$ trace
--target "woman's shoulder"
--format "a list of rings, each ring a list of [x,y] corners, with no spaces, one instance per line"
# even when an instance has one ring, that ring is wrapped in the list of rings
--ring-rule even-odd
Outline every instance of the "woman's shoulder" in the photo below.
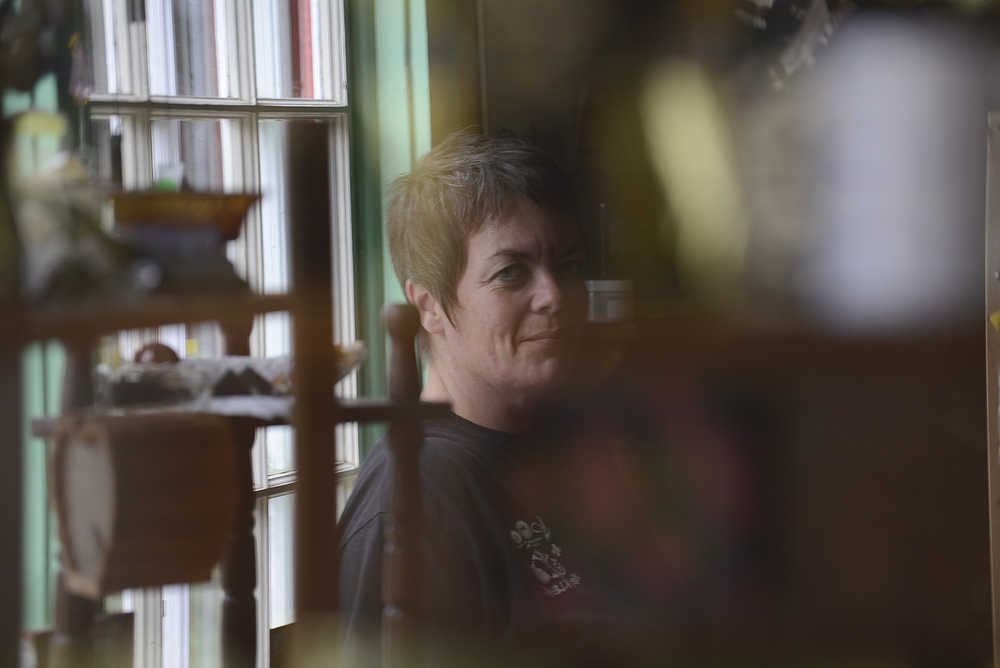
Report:
[[[447,506],[461,504],[489,493],[498,481],[501,468],[496,465],[503,457],[509,435],[484,428],[453,415],[423,423],[423,436],[420,444],[419,463],[421,495],[426,504]],[[375,514],[388,512],[394,484],[388,433],[372,449],[363,463],[340,522],[365,523]]]

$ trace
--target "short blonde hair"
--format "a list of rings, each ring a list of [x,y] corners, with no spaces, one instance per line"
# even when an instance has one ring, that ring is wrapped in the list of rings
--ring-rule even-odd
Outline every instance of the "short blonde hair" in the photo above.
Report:
[[[467,129],[452,134],[420,159],[411,173],[397,178],[390,187],[386,223],[390,256],[397,277],[403,287],[408,279],[426,288],[441,305],[449,319],[456,300],[457,284],[465,269],[467,240],[481,228],[485,221],[501,217],[508,205],[523,197],[550,211],[568,214],[572,208],[571,188],[567,175],[552,159],[529,141],[511,134],[488,136]]]

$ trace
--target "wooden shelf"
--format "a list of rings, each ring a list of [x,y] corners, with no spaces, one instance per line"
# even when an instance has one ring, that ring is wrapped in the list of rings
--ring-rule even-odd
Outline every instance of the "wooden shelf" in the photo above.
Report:
[[[203,405],[182,404],[142,408],[91,410],[67,414],[61,417],[39,418],[31,421],[32,435],[39,438],[51,438],[64,418],[184,413],[211,414],[244,421],[255,427],[262,427],[292,424],[293,400],[289,397],[222,397],[214,399]],[[366,423],[430,419],[445,416],[450,410],[449,404],[441,402],[394,402],[389,399],[345,399],[338,401],[337,414],[338,422]]]
[[[13,317],[22,341],[56,338],[91,338],[120,330],[150,327],[167,324],[248,318],[258,313],[291,310],[295,304],[295,298],[289,295],[234,294],[230,295],[196,296],[170,295],[155,296],[135,303],[126,303],[118,305],[44,310],[31,310]]]
[[[919,331],[894,334],[850,334],[825,331],[802,321],[785,320],[723,318],[701,313],[682,313],[640,320],[627,326],[593,324],[588,326],[588,339],[596,349],[610,345],[624,346],[626,358],[651,365],[655,363],[681,371],[735,371],[781,375],[816,373],[888,376],[913,375],[946,376],[957,371],[982,368],[984,363],[985,337],[984,329],[973,324],[945,331]]]

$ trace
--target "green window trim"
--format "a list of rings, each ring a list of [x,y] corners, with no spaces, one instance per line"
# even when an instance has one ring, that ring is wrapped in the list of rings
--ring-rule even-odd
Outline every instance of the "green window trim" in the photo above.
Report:
[[[427,26],[425,0],[347,0],[349,75],[351,102],[352,181],[355,228],[355,250],[359,337],[369,343],[369,358],[362,371],[360,390],[363,396],[380,396],[385,394],[387,346],[381,323],[381,310],[386,303],[406,301],[393,271],[384,234],[384,193],[393,179],[409,171],[419,156],[430,149],[431,137]],[[384,426],[364,426],[361,435],[362,459],[384,431]]]
[[[31,436],[30,423],[33,418],[56,414],[59,409],[59,389],[61,380],[63,355],[61,345],[52,342],[31,344],[21,351],[21,472],[22,517],[21,530],[22,578],[21,617],[23,629],[37,629],[52,625],[54,610],[54,583],[57,570],[58,550],[54,519],[49,508],[47,476],[47,449],[44,441]],[[31,109],[53,111],[58,110],[58,95],[56,77],[51,73],[40,78],[31,92],[5,91],[2,101],[2,112],[5,117]],[[18,165],[23,169],[31,169],[55,154],[60,147],[56,138],[38,138],[32,146],[32,139],[17,140]]]
[[[64,354],[62,346],[56,342],[32,343],[22,351],[22,441],[24,448],[22,461],[24,517],[22,528],[23,589],[22,600],[22,626],[30,630],[50,626],[53,620],[56,577],[59,551],[55,519],[48,502],[47,464],[48,452],[45,441],[31,436],[30,423],[33,418],[57,415],[59,411],[59,400]]]

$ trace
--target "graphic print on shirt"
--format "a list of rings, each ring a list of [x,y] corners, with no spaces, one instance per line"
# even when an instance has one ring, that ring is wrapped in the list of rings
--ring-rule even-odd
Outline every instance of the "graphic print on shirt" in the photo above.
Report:
[[[562,553],[558,545],[551,542],[551,532],[539,515],[531,522],[520,520],[516,521],[509,534],[511,540],[515,547],[526,555],[529,568],[546,594],[551,597],[557,596],[580,585],[582,580],[578,574],[568,572],[561,560]]]

